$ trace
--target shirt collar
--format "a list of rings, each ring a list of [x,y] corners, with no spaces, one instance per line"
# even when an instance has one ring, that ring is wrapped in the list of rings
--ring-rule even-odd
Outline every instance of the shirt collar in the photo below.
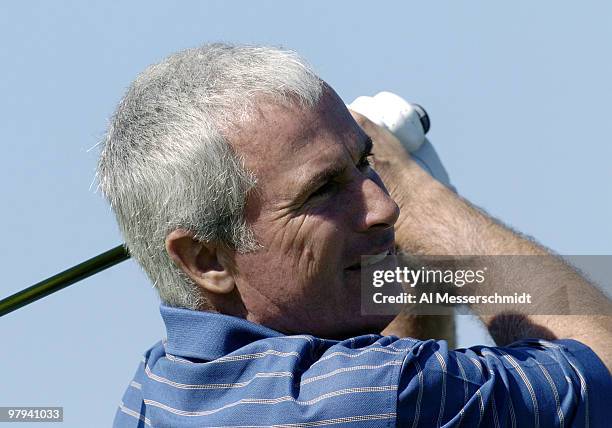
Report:
[[[167,336],[166,351],[174,355],[202,359],[209,361],[222,357],[248,344],[261,339],[282,336],[282,333],[240,318],[211,312],[197,311],[166,306],[162,304],[159,310],[166,326]]]

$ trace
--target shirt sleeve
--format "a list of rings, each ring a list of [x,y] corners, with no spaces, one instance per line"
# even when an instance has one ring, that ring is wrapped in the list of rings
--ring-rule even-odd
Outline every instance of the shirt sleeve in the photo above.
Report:
[[[399,382],[397,415],[398,426],[415,427],[449,426],[518,427],[608,427],[612,418],[612,407],[609,401],[612,394],[612,379],[606,367],[590,348],[574,340],[547,341],[536,339],[526,339],[502,348],[480,346],[449,351],[446,342],[432,340],[419,342],[408,352],[402,365]]]

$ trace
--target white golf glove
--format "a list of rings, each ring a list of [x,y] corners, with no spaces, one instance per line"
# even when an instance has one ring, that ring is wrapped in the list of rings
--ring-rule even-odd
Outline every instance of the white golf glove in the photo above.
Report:
[[[450,183],[450,179],[433,146],[425,136],[429,129],[430,122],[425,110],[418,105],[409,103],[398,95],[388,92],[380,92],[373,97],[360,96],[351,103],[348,108],[365,116],[373,122],[384,127],[395,135],[416,162],[434,178],[455,192],[454,186]]]

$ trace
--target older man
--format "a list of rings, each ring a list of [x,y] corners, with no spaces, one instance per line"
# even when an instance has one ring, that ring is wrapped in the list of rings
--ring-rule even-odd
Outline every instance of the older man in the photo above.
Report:
[[[505,228],[433,179],[412,160],[393,136],[355,113],[356,122],[339,97],[292,52],[271,48],[214,44],[178,53],[147,69],[132,84],[113,118],[99,162],[100,186],[111,205],[130,251],[158,289],[168,336],[147,351],[115,414],[115,426],[460,426],[607,426],[612,414],[608,401],[612,386],[608,369],[612,364],[610,317],[519,316],[483,316],[499,346],[451,350],[446,342],[378,335],[392,318],[362,315],[360,301],[361,255],[393,253],[396,245],[413,254],[547,254],[545,249]],[[559,281],[569,281],[588,294],[595,290],[578,275],[555,276],[562,263],[555,266],[545,266],[531,285],[535,289],[560,287]],[[369,162],[374,151],[376,172]]]

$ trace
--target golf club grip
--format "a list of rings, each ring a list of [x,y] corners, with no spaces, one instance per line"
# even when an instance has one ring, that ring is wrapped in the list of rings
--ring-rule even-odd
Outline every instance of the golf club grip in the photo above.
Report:
[[[129,252],[124,244],[122,244],[66,270],[18,292],[10,296],[0,300],[0,317],[77,282],[130,258]]]

